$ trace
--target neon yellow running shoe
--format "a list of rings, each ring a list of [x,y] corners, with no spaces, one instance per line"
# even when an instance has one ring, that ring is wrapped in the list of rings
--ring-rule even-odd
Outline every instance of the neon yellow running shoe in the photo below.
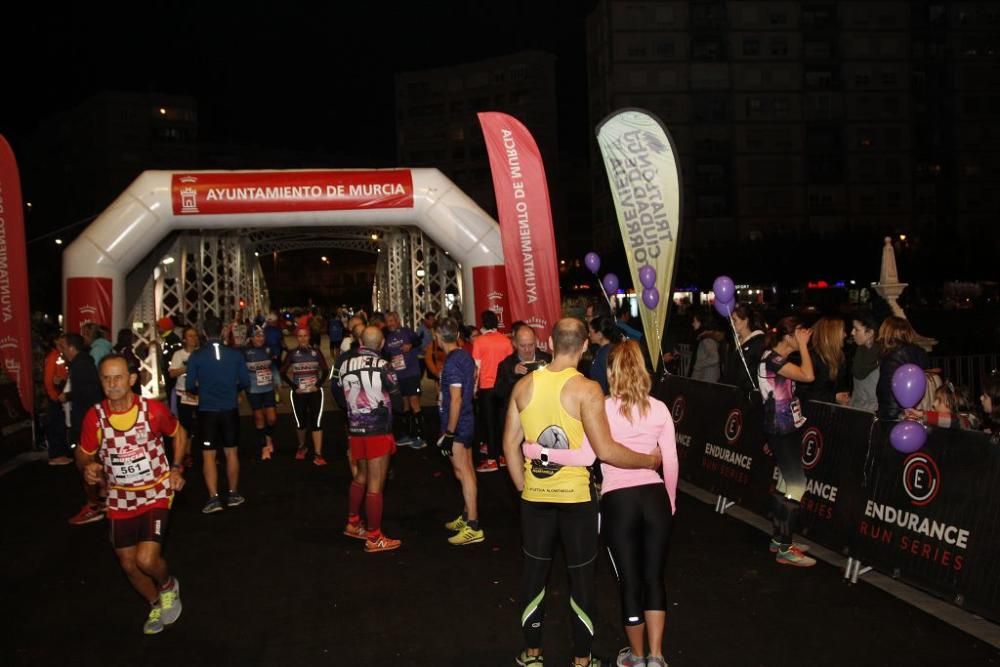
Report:
[[[463,527],[467,525],[465,520],[461,514],[457,518],[452,521],[448,522],[444,524],[446,529],[451,531],[456,532],[460,531]]]
[[[448,539],[448,542],[453,545],[466,545],[483,542],[485,538],[483,530],[481,529],[476,530],[467,524],[464,524],[460,530],[453,536]]]

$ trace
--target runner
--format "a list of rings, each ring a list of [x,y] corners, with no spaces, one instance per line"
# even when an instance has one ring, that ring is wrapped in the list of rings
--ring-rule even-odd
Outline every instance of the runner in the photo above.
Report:
[[[274,360],[275,352],[265,345],[265,333],[263,327],[255,326],[249,345],[243,349],[250,382],[250,386],[246,393],[253,415],[261,461],[271,459],[274,451],[272,432],[277,419],[276,411],[274,378],[275,374]]]
[[[472,403],[475,384],[475,363],[467,351],[458,347],[459,326],[453,318],[444,318],[438,321],[435,332],[436,339],[447,354],[441,374],[439,408],[442,433],[437,444],[443,455],[450,458],[454,473],[461,485],[464,503],[462,514],[444,525],[447,529],[457,533],[448,540],[452,545],[466,545],[481,542],[485,539],[479,524],[477,501],[477,483],[471,451],[474,442],[475,428]]]
[[[175,413],[188,435],[189,441],[197,441],[198,436],[197,423],[198,403],[198,394],[186,391],[187,381],[187,365],[191,354],[199,347],[200,339],[197,330],[192,327],[186,327],[183,332],[183,347],[175,351],[170,361],[168,375],[174,384],[176,403]],[[185,463],[186,467],[191,467],[190,453]]]
[[[397,549],[402,542],[382,534],[383,488],[389,466],[390,457],[396,450],[392,429],[393,414],[403,406],[394,370],[380,354],[385,339],[380,329],[371,326],[364,329],[361,335],[361,348],[356,352],[346,352],[338,369],[337,400],[347,411],[351,457],[357,466],[349,491],[348,521],[343,533],[352,538],[365,539],[365,550],[370,553]],[[360,513],[363,498],[367,525],[361,522]]]
[[[630,340],[613,347],[608,358],[607,375],[611,395],[604,404],[612,436],[634,451],[648,453],[659,447],[663,461],[664,478],[653,470],[625,470],[602,463],[601,527],[620,586],[624,624],[629,646],[621,650],[615,663],[619,667],[666,667],[662,646],[666,617],[664,569],[675,501],[678,467],[673,421],[665,404],[649,396],[651,381],[638,343]],[[595,454],[586,439],[580,449],[545,449],[549,464],[587,466],[594,462]],[[526,458],[541,461],[542,447],[536,443],[526,444],[522,447]],[[644,650],[647,630],[649,651]]]
[[[225,507],[234,508],[245,503],[245,498],[238,491],[240,465],[238,455],[239,431],[238,392],[247,388],[250,382],[243,356],[239,352],[223,345],[221,340],[222,324],[217,317],[208,317],[203,325],[208,343],[190,355],[185,390],[190,393],[197,393],[199,397],[197,421],[203,456],[203,473],[209,498],[202,512],[208,514],[223,511],[223,503],[219,498],[216,460],[218,448],[224,449],[229,487]]]
[[[509,338],[497,330],[499,325],[497,315],[491,310],[484,310],[480,315],[482,326],[480,335],[474,339],[472,346],[472,356],[476,364],[478,393],[476,399],[481,433],[487,446],[487,454],[476,468],[477,473],[493,472],[498,470],[503,458],[501,441],[502,437],[503,417],[501,412],[503,401],[496,396],[494,389],[500,364],[514,351]]]
[[[390,362],[398,378],[400,390],[403,397],[403,411],[400,415],[397,441],[400,446],[407,446],[421,450],[426,444],[423,439],[424,429],[423,417],[420,405],[420,391],[421,371],[418,359],[419,338],[410,328],[401,325],[399,314],[393,310],[385,314],[385,336],[384,355]]]
[[[111,354],[103,357],[98,371],[106,399],[89,409],[84,417],[80,442],[75,455],[89,484],[106,483],[109,491],[107,502],[111,541],[121,566],[133,587],[152,606],[142,629],[145,634],[156,634],[177,621],[182,611],[179,581],[170,575],[162,551],[173,495],[184,487],[182,461],[188,445],[187,434],[164,404],[154,400],[141,398],[132,393],[131,386],[137,378],[121,355]],[[168,435],[174,437],[174,459],[172,465],[167,457],[163,437]]]
[[[321,351],[309,345],[310,332],[307,328],[299,328],[296,333],[298,347],[287,354],[281,373],[286,379],[292,389],[291,398],[293,416],[296,421],[298,448],[295,456],[296,460],[305,460],[307,451],[305,439],[307,431],[311,433],[314,454],[313,463],[318,466],[325,466],[327,462],[322,455],[322,421],[325,395],[322,386],[328,371],[327,362]]]
[[[590,665],[594,628],[591,618],[595,592],[594,567],[598,546],[598,509],[594,479],[589,468],[551,464],[544,449],[539,461],[525,461],[520,447],[525,439],[549,449],[579,449],[586,437],[601,460],[621,468],[658,468],[661,460],[659,449],[650,454],[636,453],[615,442],[611,437],[600,385],[587,379],[576,370],[589,342],[587,328],[580,320],[568,318],[558,321],[553,331],[553,363],[526,376],[515,386],[507,414],[504,435],[504,451],[509,463],[508,471],[522,498],[521,513],[524,562],[521,593],[521,619],[526,648],[517,658],[518,665],[541,666],[546,582],[558,542],[562,544],[569,573],[575,665]]]

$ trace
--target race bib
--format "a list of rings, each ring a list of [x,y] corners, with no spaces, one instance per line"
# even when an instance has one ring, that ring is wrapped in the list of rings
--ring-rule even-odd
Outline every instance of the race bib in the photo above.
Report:
[[[271,367],[256,370],[256,382],[258,386],[267,386],[271,384],[273,376]]]
[[[298,384],[298,388],[300,392],[313,391],[316,389],[316,383],[317,381],[315,376],[306,376],[300,378]]]
[[[401,354],[397,355],[393,355],[391,359],[391,363],[394,370],[399,371],[405,370],[407,368],[405,358],[405,356]]]
[[[801,404],[799,398],[795,398],[791,401],[790,406],[795,428],[799,428],[806,422],[806,418],[802,414]]]
[[[178,395],[180,399],[181,404],[186,405],[193,406],[197,406],[199,403],[199,399],[198,395],[192,394],[182,391],[178,390]]]
[[[124,486],[136,486],[148,481],[152,478],[151,463],[148,454],[144,449],[136,448],[130,451],[130,455],[124,456],[120,453],[111,453],[109,460],[116,484]]]

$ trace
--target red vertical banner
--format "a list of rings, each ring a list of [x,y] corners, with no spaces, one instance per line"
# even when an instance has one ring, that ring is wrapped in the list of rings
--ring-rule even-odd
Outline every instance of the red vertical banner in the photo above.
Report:
[[[484,112],[478,114],[488,152],[496,197],[511,311],[509,320],[523,320],[535,329],[541,347],[546,347],[552,328],[561,315],[558,268],[550,202],[542,159],[538,147],[528,130],[515,118],[499,112]]]
[[[109,278],[84,277],[68,278],[66,284],[66,307],[64,327],[67,332],[79,333],[83,324],[90,322],[96,322],[107,328],[112,324],[112,305],[113,301],[112,292],[113,281]]]
[[[0,134],[0,355],[5,373],[16,383],[22,404],[29,413],[34,414],[33,405],[32,346],[31,338],[26,246],[22,200],[19,175],[14,154],[5,138]]]
[[[503,264],[496,266],[489,266],[473,267],[474,295],[474,301],[477,316],[485,310],[491,310],[498,316],[498,331],[507,332],[511,323],[505,272]]]

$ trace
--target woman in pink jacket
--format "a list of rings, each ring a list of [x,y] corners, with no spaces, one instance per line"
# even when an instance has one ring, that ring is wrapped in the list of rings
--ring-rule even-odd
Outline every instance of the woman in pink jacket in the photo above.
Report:
[[[665,667],[662,649],[666,612],[664,573],[666,552],[675,505],[678,465],[673,421],[665,404],[649,395],[651,383],[638,342],[626,341],[613,348],[608,360],[609,397],[604,402],[613,437],[624,446],[645,454],[660,447],[663,461],[663,477],[651,470],[625,470],[602,464],[603,477],[601,507],[603,531],[620,584],[624,625],[629,644],[618,656],[617,665],[627,666]],[[558,465],[587,466],[594,462],[595,456],[587,441],[578,450],[547,450],[547,461]],[[542,449],[537,443],[527,443],[522,447],[526,458],[541,460]],[[644,648],[648,635],[648,653]]]

